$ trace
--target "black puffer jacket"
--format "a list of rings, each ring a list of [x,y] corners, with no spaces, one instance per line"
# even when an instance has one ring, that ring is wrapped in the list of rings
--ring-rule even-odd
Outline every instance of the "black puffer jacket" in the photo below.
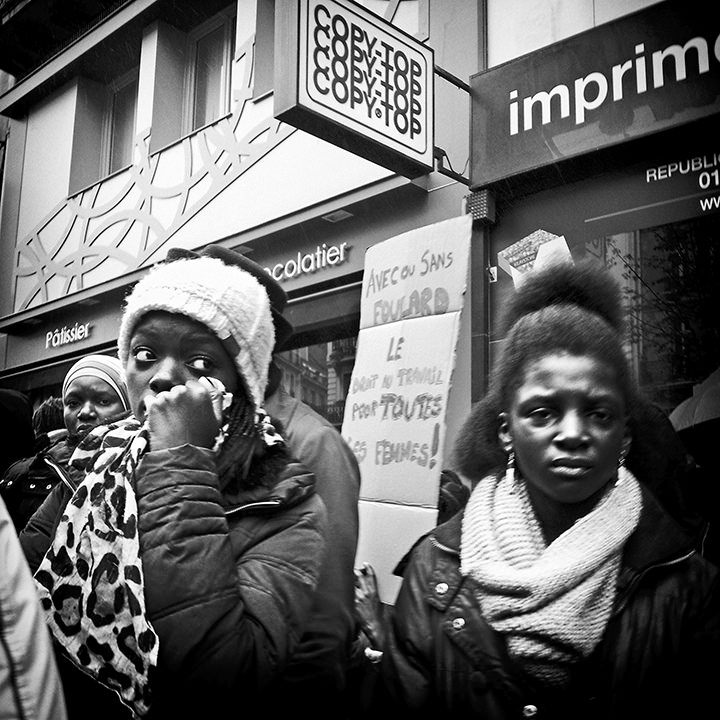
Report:
[[[0,491],[18,533],[23,529],[28,521],[52,490],[72,472],[68,467],[68,460],[76,446],[63,439],[33,455],[17,461],[8,468],[0,483]]]
[[[509,720],[513,718],[607,720],[665,717],[701,718],[715,704],[717,675],[715,659],[720,649],[720,590],[718,569],[695,553],[694,544],[644,489],[641,521],[626,545],[614,611],[601,641],[591,656],[576,668],[569,687],[556,697],[543,692],[508,656],[504,640],[484,621],[474,588],[474,580],[460,576],[459,555],[463,511],[430,533],[413,552],[396,604],[382,666],[384,685],[396,705],[392,717],[452,717]]]

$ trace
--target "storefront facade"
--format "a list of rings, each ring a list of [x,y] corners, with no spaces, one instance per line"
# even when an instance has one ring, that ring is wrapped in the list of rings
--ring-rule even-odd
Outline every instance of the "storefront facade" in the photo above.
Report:
[[[290,295],[287,313],[297,332],[282,357],[287,386],[339,426],[354,361],[365,250],[384,239],[467,212],[475,218],[470,264],[469,329],[455,382],[468,405],[481,396],[501,337],[497,321],[513,282],[498,256],[537,233],[563,237],[574,257],[590,253],[616,268],[628,298],[629,353],[642,388],[668,413],[720,363],[717,320],[720,161],[713,135],[719,112],[719,29],[706,10],[670,0],[627,4],[611,0],[578,3],[558,14],[559,3],[523,0],[508,6],[495,0],[364,2],[365,7],[433,51],[436,70],[470,82],[467,89],[434,75],[434,147],[438,148],[436,170],[406,175],[275,118],[273,104],[275,11],[268,0],[187,4],[182,12],[172,2],[105,3],[107,12],[82,25],[87,31],[46,47],[23,67],[10,44],[0,59],[17,80],[0,97],[0,114],[11,126],[6,143],[0,216],[0,385],[26,391],[36,403],[58,389],[72,361],[89,352],[113,353],[123,297],[135,281],[172,246],[195,248],[214,242],[246,252],[278,279]],[[28,22],[27,7],[52,15],[53,0],[33,0],[11,22]]]
[[[358,3],[433,52],[433,170],[397,163],[382,149],[372,161],[367,142],[337,142],[285,109],[278,120],[274,103],[276,56],[276,2],[269,0],[212,1],[179,4],[166,0],[107,1],[104,14],[81,22],[64,42],[49,43],[23,65],[20,50],[0,41],[0,67],[17,78],[0,97],[0,114],[8,123],[0,211],[0,385],[28,392],[34,403],[59,392],[65,373],[76,359],[90,352],[114,353],[123,299],[131,286],[172,247],[197,248],[215,242],[248,254],[282,284],[290,296],[286,313],[296,332],[281,356],[285,387],[341,427],[355,360],[366,249],[389,238],[466,213],[473,215],[469,281],[451,393],[462,400],[449,414],[444,463],[471,402],[481,397],[503,336],[498,324],[516,272],[530,265],[539,241],[557,238],[576,259],[590,254],[613,269],[625,292],[628,326],[627,353],[644,394],[669,414],[720,366],[720,155],[715,137],[720,113],[720,25],[707,8],[674,0],[514,0],[368,0]],[[59,0],[32,0],[12,17],[34,38],[33,23],[47,24]],[[349,76],[342,61],[334,69],[341,90]],[[328,16],[339,13],[340,0],[327,0]],[[398,546],[398,526],[387,523]]]
[[[262,0],[177,5],[163,0],[156,2],[109,3],[103,16],[92,18],[79,38],[45,48],[49,61],[36,60],[21,68],[9,45],[3,62],[17,80],[0,98],[0,113],[11,124],[6,149],[0,228],[0,385],[28,392],[35,404],[58,391],[65,373],[75,359],[90,352],[114,353],[123,298],[133,283],[171,247],[197,248],[215,242],[249,254],[281,283],[290,296],[287,312],[296,332],[282,357],[286,386],[340,426],[359,323],[360,285],[366,248],[391,236],[461,214],[466,208],[467,184],[432,170],[403,174],[275,118],[273,84],[278,82],[273,48],[276,28],[275,3]],[[453,75],[467,78],[480,67],[478,7],[476,0],[452,4],[415,0],[401,3],[371,2],[363,4],[409,39],[431,48],[435,62]],[[433,144],[443,149],[446,165],[461,169],[469,157],[469,94],[438,77],[429,66],[435,101]],[[35,17],[24,7],[11,20],[18,30],[51,16],[54,2],[34,0]],[[335,81],[343,80],[343,68],[334,64]],[[342,44],[344,25],[332,26]],[[328,9],[338,17],[338,3],[327,2]]]
[[[504,299],[513,291],[512,264],[521,272],[534,238],[562,238],[574,259],[590,254],[612,268],[623,289],[628,325],[627,352],[643,393],[669,414],[720,366],[720,330],[716,308],[720,306],[720,160],[716,139],[720,106],[720,25],[700,6],[664,1],[473,76],[473,137],[472,190],[488,190],[495,197],[496,221],[489,229],[489,354],[491,361],[503,340],[497,325]]]

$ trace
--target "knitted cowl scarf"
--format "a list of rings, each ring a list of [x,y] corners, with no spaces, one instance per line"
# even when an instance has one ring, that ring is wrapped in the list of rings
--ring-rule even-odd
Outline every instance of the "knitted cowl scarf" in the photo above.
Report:
[[[590,654],[600,640],[610,616],[616,595],[616,585],[624,544],[637,525],[642,505],[639,483],[628,470],[621,466],[615,482],[592,511],[583,517],[550,544],[546,545],[523,480],[502,475],[490,475],[481,480],[473,491],[464,515],[461,539],[461,573],[477,581],[480,606],[489,625],[505,637],[510,654],[532,676],[547,686],[558,687],[565,685],[572,665]]]

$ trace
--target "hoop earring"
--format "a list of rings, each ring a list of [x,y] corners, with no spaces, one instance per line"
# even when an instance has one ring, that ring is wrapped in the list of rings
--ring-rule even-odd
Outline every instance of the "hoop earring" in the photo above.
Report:
[[[506,465],[505,476],[511,485],[514,485],[515,479],[515,454],[513,449],[511,448],[508,453],[507,463]]]
[[[618,468],[624,467],[625,465],[626,458],[627,454],[627,451],[623,450],[620,453],[618,461]]]

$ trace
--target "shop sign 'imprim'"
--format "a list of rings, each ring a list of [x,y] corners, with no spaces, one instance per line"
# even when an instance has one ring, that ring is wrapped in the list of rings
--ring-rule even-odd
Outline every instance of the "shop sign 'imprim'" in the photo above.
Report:
[[[720,114],[720,22],[705,3],[661,2],[472,76],[471,189],[476,190],[512,176],[661,131]]]
[[[407,177],[416,177],[433,170],[433,97],[434,65],[432,49],[351,0],[286,0],[276,4],[275,42],[274,117]]]

